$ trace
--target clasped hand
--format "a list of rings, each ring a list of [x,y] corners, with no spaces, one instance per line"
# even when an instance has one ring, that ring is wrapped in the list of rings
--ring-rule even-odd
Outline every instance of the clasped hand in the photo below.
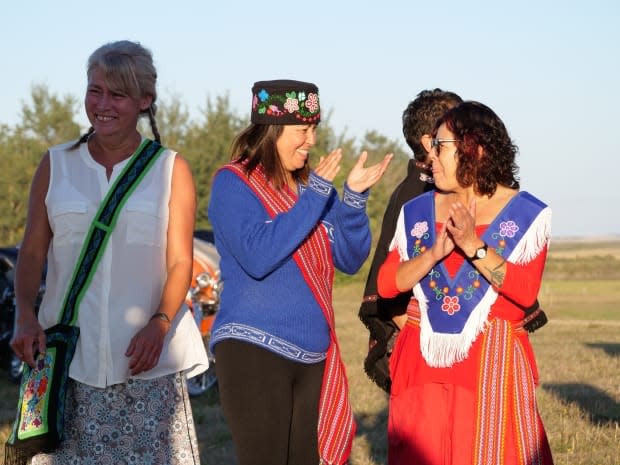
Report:
[[[382,161],[374,165],[367,167],[364,166],[368,157],[367,151],[363,151],[359,156],[355,164],[349,174],[346,181],[348,186],[352,191],[360,193],[368,189],[377,183],[381,179],[393,157],[393,154],[386,154]],[[340,170],[340,164],[342,157],[342,149],[338,148],[326,156],[320,157],[318,165],[314,169],[316,174],[326,180],[332,182]]]

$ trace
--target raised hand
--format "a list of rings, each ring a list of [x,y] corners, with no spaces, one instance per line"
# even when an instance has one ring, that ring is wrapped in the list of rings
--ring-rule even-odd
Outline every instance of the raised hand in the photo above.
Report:
[[[363,167],[366,161],[368,156],[366,151],[363,151],[358,158],[356,163],[351,170],[347,178],[347,185],[352,191],[360,193],[368,189],[378,182],[385,172],[389,164],[393,157],[393,154],[386,154],[384,158],[381,162],[369,167]]]
[[[326,156],[320,157],[318,165],[314,169],[314,171],[317,175],[326,180],[332,182],[335,178],[340,169],[340,163],[342,156],[342,151],[339,147]]]

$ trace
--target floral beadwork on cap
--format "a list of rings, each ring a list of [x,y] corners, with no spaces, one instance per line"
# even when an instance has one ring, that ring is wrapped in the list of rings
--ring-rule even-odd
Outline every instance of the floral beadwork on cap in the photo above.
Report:
[[[320,110],[318,94],[312,92],[308,93],[301,91],[292,91],[281,94],[275,93],[269,93],[266,89],[262,89],[253,96],[252,106],[252,110],[261,115],[267,115],[273,117],[280,117],[288,115],[292,115],[301,122],[310,124],[320,120]]]

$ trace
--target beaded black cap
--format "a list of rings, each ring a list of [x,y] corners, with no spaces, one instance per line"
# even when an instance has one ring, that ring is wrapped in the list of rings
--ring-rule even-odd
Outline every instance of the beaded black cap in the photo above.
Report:
[[[293,80],[256,81],[252,88],[252,101],[251,122],[257,124],[285,125],[306,124],[317,124],[320,120],[320,106],[317,86],[311,83]]]

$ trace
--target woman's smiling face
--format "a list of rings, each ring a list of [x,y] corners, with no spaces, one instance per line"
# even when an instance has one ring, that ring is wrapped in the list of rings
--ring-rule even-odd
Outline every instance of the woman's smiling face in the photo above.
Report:
[[[278,155],[282,166],[286,172],[291,173],[304,167],[307,162],[309,151],[316,143],[316,127],[315,123],[310,125],[285,125],[276,143]]]
[[[108,135],[131,132],[135,131],[137,122],[140,112],[146,110],[152,101],[151,97],[145,97],[137,100],[120,91],[109,88],[105,78],[101,70],[95,68],[88,76],[88,85],[85,98],[85,107],[88,119],[98,135]]]

